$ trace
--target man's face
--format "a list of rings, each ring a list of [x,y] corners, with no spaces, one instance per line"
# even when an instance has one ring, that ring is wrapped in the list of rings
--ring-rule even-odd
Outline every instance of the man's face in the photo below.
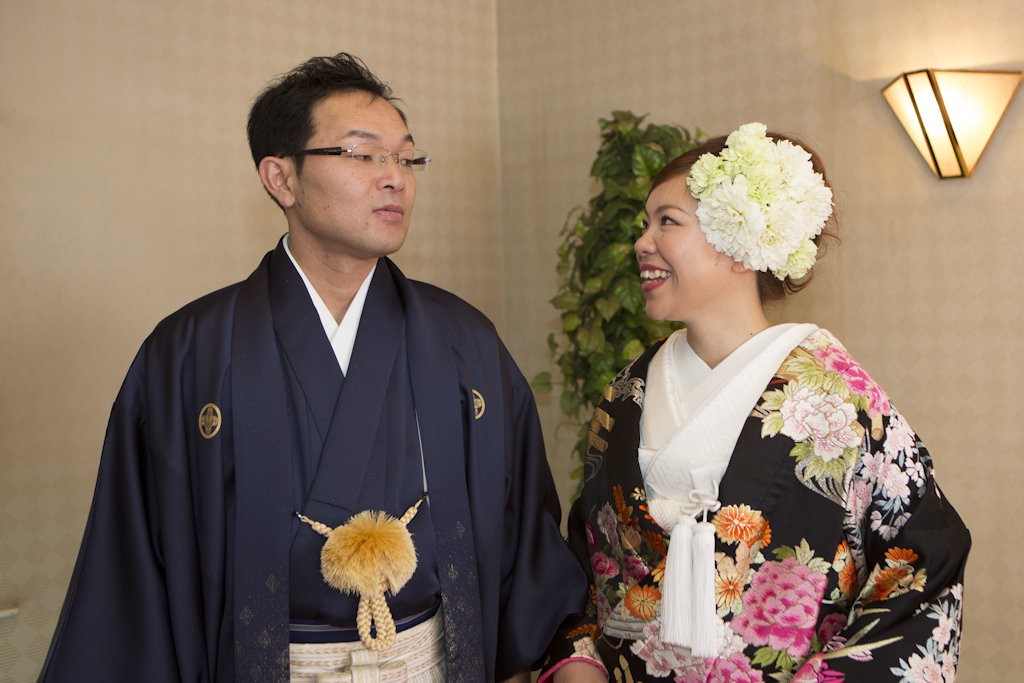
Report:
[[[293,189],[295,204],[286,211],[293,240],[301,240],[317,251],[337,257],[370,260],[394,253],[402,246],[407,234],[416,191],[415,178],[411,172],[405,171],[391,158],[384,164],[356,164],[343,157],[306,155],[301,172],[294,179]],[[413,148],[412,137],[397,110],[385,100],[357,91],[332,95],[318,102],[313,111],[315,133],[306,145],[307,149],[334,147],[348,148],[360,143],[375,144],[395,152]]]

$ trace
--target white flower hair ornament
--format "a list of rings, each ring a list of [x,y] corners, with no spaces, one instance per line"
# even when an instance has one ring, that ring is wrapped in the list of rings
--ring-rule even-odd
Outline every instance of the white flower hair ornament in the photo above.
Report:
[[[770,271],[780,280],[804,277],[816,261],[817,249],[813,239],[819,235],[832,212],[832,192],[825,184],[822,175],[814,171],[809,152],[787,140],[775,141],[767,137],[765,124],[751,123],[742,126],[727,138],[726,147],[719,155],[705,153],[692,166],[687,182],[693,195],[698,200],[697,219],[709,243],[719,252],[728,255],[751,270]]]

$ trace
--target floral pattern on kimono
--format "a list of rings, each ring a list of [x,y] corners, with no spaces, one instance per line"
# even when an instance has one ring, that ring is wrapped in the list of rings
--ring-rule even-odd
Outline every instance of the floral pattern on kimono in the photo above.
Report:
[[[650,517],[638,462],[639,426],[648,364],[662,342],[654,345],[615,378],[604,393],[590,429],[583,493],[571,509],[569,542],[591,576],[591,599],[587,614],[568,619],[549,649],[542,678],[570,659],[587,659],[603,667],[611,681],[743,682],[952,681],[956,670],[962,621],[963,573],[971,536],[936,485],[930,454],[884,392],[830,333],[819,328],[792,351],[770,381],[743,427],[720,487],[721,508],[709,519],[715,525],[715,595],[719,656],[696,659],[687,648],[664,643],[659,636],[662,587],[669,537]]]

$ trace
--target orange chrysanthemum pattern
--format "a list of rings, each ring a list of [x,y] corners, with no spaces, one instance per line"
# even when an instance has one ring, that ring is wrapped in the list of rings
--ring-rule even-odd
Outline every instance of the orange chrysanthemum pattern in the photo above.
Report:
[[[833,565],[833,569],[838,573],[838,578],[839,588],[843,595],[847,597],[853,596],[857,591],[859,587],[856,569],[853,558],[848,545],[845,541],[838,546]]]
[[[913,551],[909,549],[904,549],[895,547],[886,551],[885,555],[890,565],[895,566],[912,563],[918,559],[918,555]]]
[[[664,558],[667,552],[667,547],[662,536],[654,532],[645,530],[641,532],[646,539],[647,539],[656,553],[663,558]]]
[[[767,519],[762,519],[762,525],[759,538],[757,539],[760,548],[764,548],[771,544],[771,529]]]
[[[624,600],[624,604],[634,618],[642,620],[649,620],[657,616],[657,607],[661,597],[660,592],[655,588],[651,586],[643,586],[638,584],[631,587],[626,594]]]
[[[720,608],[724,608],[733,609],[739,606],[746,584],[740,573],[734,570],[716,573],[715,582],[715,595],[716,605]]]
[[[583,636],[588,636],[595,640],[598,638],[599,630],[595,622],[594,624],[588,624],[575,628],[568,632],[567,637],[569,639],[574,639]]]
[[[666,557],[663,555],[660,561],[651,571],[651,575],[658,585],[662,584],[664,580],[664,575],[666,563]]]
[[[613,495],[619,522],[626,525],[635,525],[635,522],[632,518],[633,507],[626,505],[621,484],[613,486]]]
[[[763,527],[761,513],[753,510],[747,505],[731,505],[722,508],[714,517],[712,521],[715,527],[719,539],[726,543],[749,542],[761,535]]]
[[[864,603],[889,599],[905,594],[912,590],[922,591],[927,581],[925,569],[918,570],[916,574],[912,563],[918,559],[918,555],[911,550],[894,547],[886,551],[886,568],[876,566],[867,580],[867,589],[863,599]]]

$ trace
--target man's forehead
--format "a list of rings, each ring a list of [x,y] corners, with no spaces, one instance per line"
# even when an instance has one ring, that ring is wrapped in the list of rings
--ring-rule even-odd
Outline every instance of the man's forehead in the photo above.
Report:
[[[399,137],[404,141],[413,142],[412,137],[398,110],[387,100],[362,91],[333,93],[318,102],[314,110],[314,121],[317,132],[322,132],[336,138],[359,138],[367,141],[378,142]]]

